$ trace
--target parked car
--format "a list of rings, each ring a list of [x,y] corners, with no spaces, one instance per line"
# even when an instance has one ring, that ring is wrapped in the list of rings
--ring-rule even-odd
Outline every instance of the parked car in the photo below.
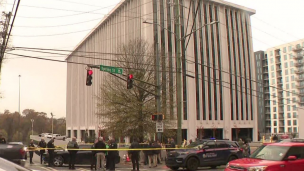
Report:
[[[173,170],[177,170],[181,167],[191,171],[195,170],[199,167],[208,167],[215,168],[218,166],[227,164],[227,162],[243,157],[243,153],[240,148],[238,143],[234,141],[224,140],[204,140],[197,143],[197,146],[192,147],[189,149],[181,149],[168,152],[166,162],[166,166]],[[194,144],[189,144],[192,146]]]
[[[7,144],[16,145],[24,145],[24,149],[26,152],[27,150],[27,145],[22,144],[24,143],[22,142],[10,142]],[[25,154],[25,160],[27,160],[27,152]]]
[[[22,165],[20,166],[24,166],[26,161],[25,159],[26,153],[24,145],[16,144],[0,144],[0,157],[5,159],[16,163]]]
[[[12,162],[7,160],[0,157],[0,170],[7,171],[34,171],[29,169],[28,169],[16,164]]]
[[[296,138],[292,138],[294,139],[284,139],[279,142],[280,143],[292,142],[297,143],[304,143],[304,139]]]
[[[286,142],[288,143],[272,143],[265,146],[253,152],[249,158],[245,158],[232,161],[227,164],[225,171],[247,170],[250,171],[274,171],[272,170],[279,171],[303,171],[304,165],[304,143]]]
[[[53,162],[54,166],[59,167],[63,166],[64,164],[68,164],[70,159],[69,152],[66,150],[62,148],[58,149],[60,150],[55,150],[54,153],[54,158]],[[76,160],[76,164],[79,165],[89,165],[91,164],[92,152],[91,150],[86,151],[82,150],[79,150],[77,153]],[[81,149],[91,149],[91,145],[84,144],[80,144],[79,147]],[[45,153],[43,159],[44,159],[44,163],[48,163],[48,159],[49,157],[48,153]],[[120,164],[120,157],[115,161],[117,165],[119,162]]]

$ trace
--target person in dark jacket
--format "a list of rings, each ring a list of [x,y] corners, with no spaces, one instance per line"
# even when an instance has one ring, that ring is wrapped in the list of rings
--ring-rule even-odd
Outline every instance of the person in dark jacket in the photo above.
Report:
[[[3,136],[2,138],[2,134],[0,134],[0,144],[6,144],[6,140]]]
[[[44,152],[45,154],[45,149],[47,146],[47,145],[44,139],[40,139],[42,140],[38,143],[39,148],[43,148],[40,150],[40,161],[42,165],[43,157]]]
[[[71,169],[75,170],[75,163],[76,157],[78,150],[74,150],[77,149],[79,149],[78,143],[76,141],[76,137],[73,137],[71,142],[69,142],[68,147],[69,155],[70,159],[69,164],[69,169]]]
[[[97,169],[98,171],[101,167],[101,170],[104,170],[104,162],[105,158],[106,146],[103,140],[103,137],[99,137],[98,140],[98,141],[95,145],[95,149],[101,149],[101,150],[97,150],[95,155],[96,157],[96,163]],[[105,150],[102,150],[103,148]]]
[[[108,162],[108,169],[111,171],[115,170],[115,161],[117,160],[115,160],[118,155],[118,151],[110,150],[112,151],[108,151],[107,164]],[[110,140],[109,149],[117,149],[117,145],[114,138],[113,138]]]
[[[33,159],[33,155],[35,148],[33,140],[32,139],[28,147],[29,152],[30,156],[30,164],[34,164],[32,160]]]
[[[51,167],[53,166],[54,150],[55,146],[54,145],[54,139],[51,139],[47,144],[48,151],[49,157],[48,166]]]
[[[133,168],[133,171],[135,171],[135,166],[137,169],[137,171],[139,171],[139,152],[141,151],[137,150],[131,150],[128,152],[131,157],[132,164]],[[138,139],[135,138],[132,143],[130,147],[130,149],[139,149],[140,147],[139,142],[138,144]]]
[[[96,171],[96,158],[95,154],[96,156],[96,151],[94,150],[92,150],[91,163],[91,169],[92,171],[94,167],[95,169]],[[95,149],[95,143],[99,142],[98,141],[98,139],[96,139],[94,143],[91,147],[91,149]]]
[[[152,150],[147,150],[148,157],[149,163],[149,168],[151,168],[151,164],[154,163],[152,164],[157,165],[157,161],[155,159],[156,156],[154,151],[156,151],[151,149],[155,148],[154,144],[150,142],[149,144],[149,148]]]
[[[162,164],[161,161],[161,150],[160,150],[162,147],[159,141],[156,141],[155,146],[155,147],[159,149],[155,150],[156,158],[158,164]]]

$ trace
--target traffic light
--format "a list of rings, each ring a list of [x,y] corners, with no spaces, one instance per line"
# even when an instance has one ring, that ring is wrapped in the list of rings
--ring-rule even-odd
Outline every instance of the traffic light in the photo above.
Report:
[[[127,78],[127,89],[132,89],[133,87],[133,75],[131,74],[129,74]]]
[[[86,86],[91,86],[92,84],[92,77],[93,71],[91,70],[87,70],[86,84]]]
[[[152,114],[152,118],[151,116],[152,121],[161,121],[165,119],[165,116],[163,115],[156,114]]]

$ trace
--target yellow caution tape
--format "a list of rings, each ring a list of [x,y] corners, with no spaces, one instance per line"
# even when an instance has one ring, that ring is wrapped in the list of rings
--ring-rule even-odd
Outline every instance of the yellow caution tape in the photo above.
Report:
[[[85,151],[140,151],[157,150],[169,150],[186,149],[195,149],[193,148],[147,148],[131,149],[126,148],[112,149],[70,149],[54,148],[38,148],[31,150],[26,150],[28,151],[32,151],[49,150],[68,150]]]

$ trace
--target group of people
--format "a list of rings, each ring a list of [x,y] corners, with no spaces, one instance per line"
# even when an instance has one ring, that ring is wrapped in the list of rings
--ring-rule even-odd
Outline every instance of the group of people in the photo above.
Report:
[[[242,140],[244,139],[240,138],[238,144],[239,144],[241,149],[242,149],[243,153],[244,158],[245,157],[249,157],[251,153],[249,143],[247,140]]]

